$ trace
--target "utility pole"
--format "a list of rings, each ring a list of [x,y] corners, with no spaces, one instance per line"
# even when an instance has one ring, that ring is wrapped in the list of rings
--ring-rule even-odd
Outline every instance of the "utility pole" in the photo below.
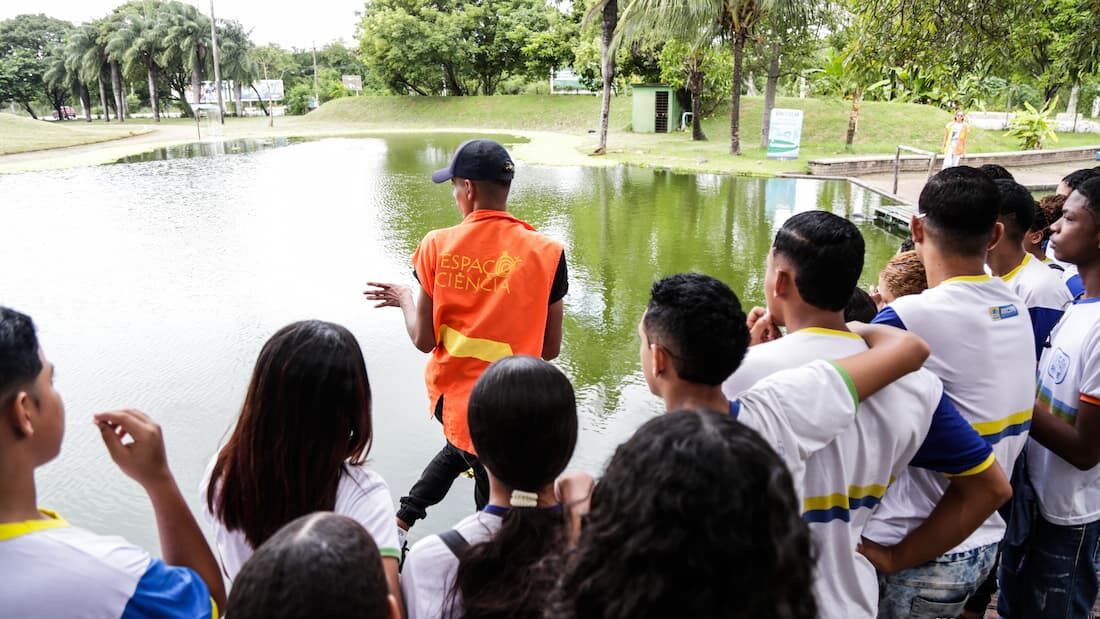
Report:
[[[219,50],[217,41],[216,26],[216,21],[214,15],[214,9],[213,0],[210,1],[212,46],[215,83],[215,88],[217,93],[218,111],[219,122],[224,125],[224,115],[222,85],[219,58]]]
[[[314,103],[319,107],[320,104],[319,99],[319,93],[317,72],[316,49],[315,42],[314,40],[312,49],[313,67],[314,95]]]

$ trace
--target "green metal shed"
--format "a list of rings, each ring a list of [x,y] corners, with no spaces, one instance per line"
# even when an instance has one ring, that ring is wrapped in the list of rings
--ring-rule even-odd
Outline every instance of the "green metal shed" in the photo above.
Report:
[[[680,125],[682,111],[674,91],[670,86],[659,84],[634,84],[632,88],[633,110],[632,123],[633,131],[639,133],[666,133],[677,130]]]

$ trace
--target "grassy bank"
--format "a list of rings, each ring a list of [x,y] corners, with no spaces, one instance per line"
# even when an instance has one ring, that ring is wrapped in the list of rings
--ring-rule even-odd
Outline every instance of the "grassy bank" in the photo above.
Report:
[[[600,157],[588,156],[596,146],[600,99],[585,95],[523,95],[483,97],[351,97],[334,100],[305,116],[277,117],[272,128],[264,117],[227,118],[224,127],[204,125],[203,138],[243,138],[352,136],[395,131],[491,131],[523,135],[531,142],[515,146],[517,156],[529,163],[572,165],[627,163],[680,170],[748,174],[769,174],[806,171],[808,160],[849,155],[892,155],[898,143],[938,151],[949,113],[929,106],[878,102],[864,102],[856,143],[850,151],[844,145],[850,102],[839,99],[779,99],[778,106],[804,110],[804,123],[801,158],[796,161],[769,161],[759,142],[763,99],[750,97],[743,98],[741,133],[743,156],[729,156],[729,109],[718,110],[702,124],[710,140],[692,143],[689,133],[637,134],[630,130],[632,103],[630,96],[616,97],[612,103],[608,155]],[[188,119],[171,119],[143,125],[70,122],[62,123],[40,122],[0,113],[0,155],[84,144],[92,146],[55,152],[27,153],[0,160],[0,172],[102,163],[162,146],[196,141],[194,122]],[[976,129],[971,133],[969,153],[1015,150],[1016,144],[1002,132]],[[1049,147],[1100,145],[1100,134],[1064,134]],[[100,144],[95,143],[147,132],[143,137]]]
[[[147,133],[148,129],[134,123],[122,124],[98,122],[89,123],[75,120],[60,122],[38,121],[0,112],[0,155],[89,144],[122,138]]]
[[[841,99],[811,99],[779,98],[777,106],[804,110],[801,160],[790,162],[770,161],[760,144],[763,104],[762,98],[743,97],[740,133],[743,153],[739,158],[728,154],[730,132],[727,106],[702,122],[709,141],[692,143],[689,133],[637,134],[630,131],[631,99],[625,95],[612,101],[608,157],[617,161],[679,169],[763,174],[806,171],[806,161],[817,158],[852,155],[893,154],[898,143],[934,151],[940,148],[945,124],[952,118],[948,112],[931,106],[881,102],[864,102],[854,147],[848,150],[844,143],[851,103]],[[333,100],[304,118],[304,123],[343,124],[374,128],[482,128],[560,132],[584,137],[582,150],[591,151],[596,143],[600,99],[592,96],[523,96],[465,97],[356,97]],[[1001,131],[973,130],[968,146],[971,153],[1015,150],[1018,145]],[[1063,134],[1051,148],[1100,144],[1100,134]]]

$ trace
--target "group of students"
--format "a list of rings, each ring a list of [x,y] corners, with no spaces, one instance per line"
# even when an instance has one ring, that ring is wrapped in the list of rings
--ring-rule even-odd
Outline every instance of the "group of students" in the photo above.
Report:
[[[870,294],[857,288],[866,249],[857,227],[842,217],[819,211],[799,213],[782,223],[766,261],[765,307],[745,313],[736,294],[720,280],[698,273],[673,274],[654,283],[647,306],[638,308],[641,373],[666,410],[617,448],[599,479],[568,471],[579,429],[574,389],[565,374],[549,362],[561,348],[562,300],[568,288],[563,248],[506,211],[514,165],[498,143],[465,142],[433,180],[450,183],[463,223],[428,234],[413,257],[418,290],[395,284],[372,284],[365,297],[402,310],[411,342],[430,355],[425,375],[431,413],[443,426],[446,443],[396,510],[387,485],[366,463],[372,443],[371,389],[360,345],[346,327],[319,321],[297,322],[276,332],[259,354],[235,428],[206,468],[200,496],[216,543],[211,551],[169,471],[159,427],[141,411],[112,411],[94,416],[112,459],[148,492],[156,513],[162,560],[116,537],[103,537],[73,526],[37,504],[33,471],[59,455],[65,412],[30,317],[0,306],[0,610],[12,617],[496,617],[940,617],[983,613],[994,590],[1002,617],[1090,617],[1100,556],[1100,410],[1100,239],[1100,178],[1067,177],[1059,212],[1039,209],[1028,192],[996,171],[954,166],[934,176],[921,194],[909,248],[889,261]],[[467,468],[474,470],[476,511],[445,532],[422,538],[406,552],[405,533]]]

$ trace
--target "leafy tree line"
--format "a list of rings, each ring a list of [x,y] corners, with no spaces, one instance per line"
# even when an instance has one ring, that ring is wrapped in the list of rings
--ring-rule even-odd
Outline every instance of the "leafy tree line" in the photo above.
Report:
[[[105,121],[124,121],[137,106],[148,106],[158,122],[163,111],[174,104],[189,118],[194,114],[183,93],[190,91],[199,101],[203,81],[214,79],[210,19],[193,6],[178,0],[132,0],[116,8],[107,16],[78,26],[46,15],[22,15],[0,22],[0,102],[12,102],[37,119],[36,108],[51,108],[60,118],[63,105],[83,106],[86,121],[91,121],[94,106]],[[230,95],[230,110],[241,115],[243,91],[258,79],[283,79],[286,90],[308,88],[307,98],[313,94],[313,54],[311,50],[286,50],[274,45],[255,46],[244,26],[234,20],[217,20],[220,68],[223,80],[233,80],[234,88]],[[340,79],[341,74],[363,75],[365,68],[355,53],[337,42],[316,51],[321,101],[346,94]]]

